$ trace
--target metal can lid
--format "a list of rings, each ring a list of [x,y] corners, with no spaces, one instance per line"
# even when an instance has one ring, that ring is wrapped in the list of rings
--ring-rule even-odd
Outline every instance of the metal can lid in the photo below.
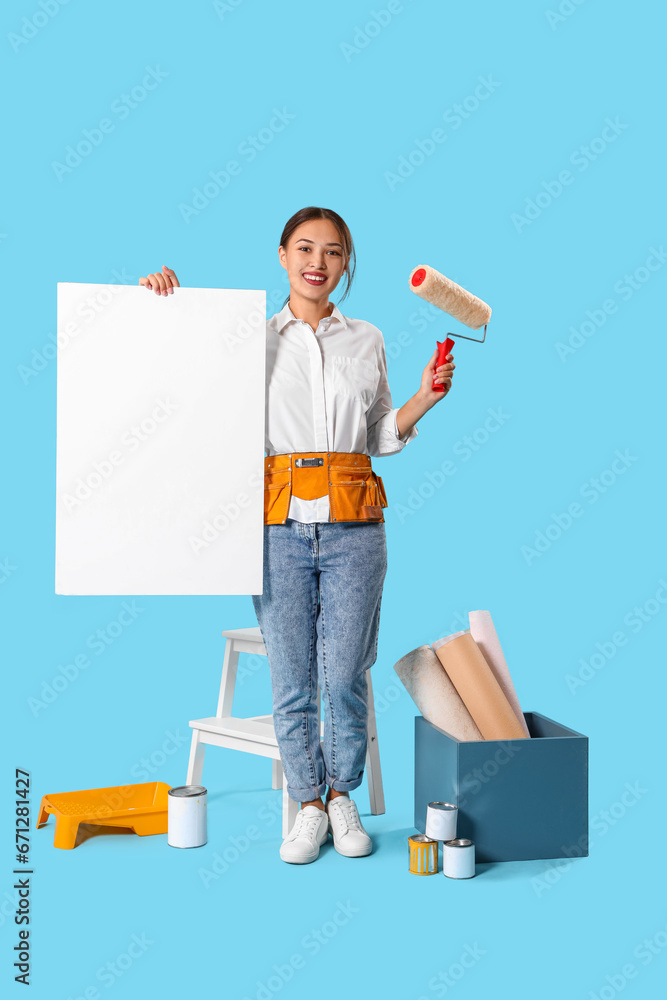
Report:
[[[168,794],[177,797],[193,797],[205,795],[207,793],[207,789],[203,786],[199,785],[186,785],[184,786],[178,786],[170,789]]]
[[[473,846],[471,841],[468,839],[456,839],[444,842],[447,847],[457,848],[461,848]]]
[[[450,810],[457,810],[457,805],[447,802],[436,801],[428,803],[428,808],[445,811]]]
[[[416,843],[436,843],[438,842],[429,837],[424,834],[417,834],[409,836],[409,840]]]

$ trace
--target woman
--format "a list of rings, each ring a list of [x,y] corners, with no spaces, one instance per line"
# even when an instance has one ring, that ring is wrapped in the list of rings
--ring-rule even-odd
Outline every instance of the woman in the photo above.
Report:
[[[437,350],[423,371],[419,390],[400,408],[393,408],[388,382],[383,334],[371,324],[344,316],[329,298],[344,276],[347,283],[342,299],[348,295],[355,268],[355,250],[347,224],[333,210],[310,206],[290,217],[281,235],[279,258],[289,277],[290,293],[281,310],[267,322],[265,502],[263,594],[251,596],[269,659],[273,700],[273,721],[290,797],[301,803],[294,825],[279,849],[282,860],[291,863],[312,863],[331,830],[335,849],[345,857],[370,855],[372,844],[349,793],[361,784],[366,752],[367,718],[366,669],[376,661],[381,598],[387,566],[385,527],[382,512],[384,493],[370,467],[370,457],[396,454],[417,435],[416,422],[450,390],[454,366],[451,355],[436,369]],[[179,283],[173,270],[163,266],[163,272],[140,278],[140,284],[161,295],[172,294]],[[316,699],[318,682],[325,698],[324,737],[321,745]],[[443,393],[432,389],[434,380],[444,386]]]

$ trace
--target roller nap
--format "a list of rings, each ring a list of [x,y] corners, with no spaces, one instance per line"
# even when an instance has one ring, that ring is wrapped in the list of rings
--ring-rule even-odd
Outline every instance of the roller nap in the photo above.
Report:
[[[419,265],[410,273],[409,284],[412,291],[419,296],[456,319],[473,329],[478,329],[489,322],[491,315],[491,308],[483,301],[428,265]]]

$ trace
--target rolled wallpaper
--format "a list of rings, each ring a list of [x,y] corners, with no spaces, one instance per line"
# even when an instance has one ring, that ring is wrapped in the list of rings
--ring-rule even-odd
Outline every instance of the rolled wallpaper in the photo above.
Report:
[[[439,640],[435,643],[435,653],[477,727],[485,740],[524,739],[527,735],[494,674],[470,632],[466,631],[454,637],[448,637],[446,642]]]
[[[438,657],[429,644],[419,647],[406,654],[394,665],[394,669],[423,716],[426,720],[461,741],[481,741],[483,737],[456,689],[442,666]]]
[[[530,736],[504,655],[489,611],[479,610],[469,612],[470,632],[497,680],[520,723],[526,736]]]

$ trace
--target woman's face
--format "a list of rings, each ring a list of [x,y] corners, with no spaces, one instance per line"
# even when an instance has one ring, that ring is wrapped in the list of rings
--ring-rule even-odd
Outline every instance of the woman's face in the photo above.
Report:
[[[279,247],[280,264],[287,270],[292,291],[304,298],[313,302],[326,302],[345,272],[346,266],[344,250],[340,236],[334,224],[329,219],[314,219],[303,223],[296,229],[288,241],[287,247]]]

